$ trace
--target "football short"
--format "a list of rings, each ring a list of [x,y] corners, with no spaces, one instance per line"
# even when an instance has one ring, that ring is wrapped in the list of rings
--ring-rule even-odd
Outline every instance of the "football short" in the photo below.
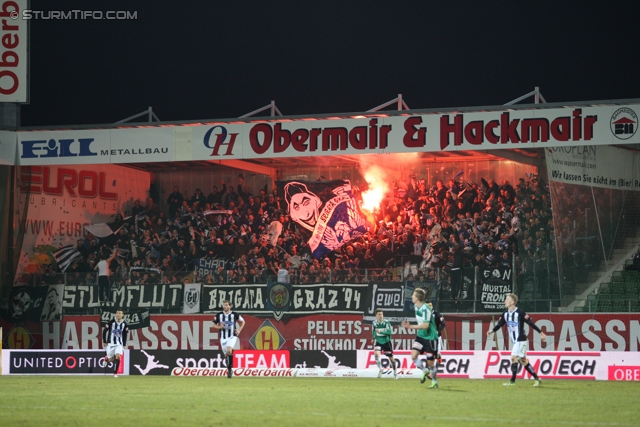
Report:
[[[227,354],[227,348],[230,347],[233,349],[237,346],[238,340],[238,338],[234,336],[235,337],[225,338],[221,339],[221,344],[222,350],[225,355]]]
[[[393,354],[393,346],[392,341],[382,344],[376,341],[374,345],[374,351],[379,351],[383,352],[386,356],[392,356]]]
[[[428,340],[420,337],[416,337],[413,343],[412,348],[413,350],[417,350],[421,354],[431,354],[435,356],[438,352],[438,345],[437,340]]]
[[[124,353],[124,349],[122,345],[118,344],[108,344],[106,349],[107,357],[111,358],[115,356],[115,354],[118,354],[123,355]]]
[[[513,344],[511,355],[513,356],[517,356],[519,358],[525,358],[528,348],[528,342],[526,341],[518,341]]]

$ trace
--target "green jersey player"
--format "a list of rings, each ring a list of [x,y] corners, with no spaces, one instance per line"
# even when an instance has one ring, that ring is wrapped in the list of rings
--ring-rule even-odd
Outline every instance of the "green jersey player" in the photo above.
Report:
[[[435,318],[431,309],[425,302],[426,296],[425,290],[421,288],[416,288],[412,295],[412,301],[415,306],[415,312],[417,324],[413,325],[406,321],[401,322],[403,327],[417,329],[417,335],[412,346],[412,359],[415,364],[423,373],[421,383],[425,382],[427,377],[432,380],[430,388],[438,388],[437,377],[437,371],[434,366],[438,350],[437,342],[438,338],[438,333]],[[418,359],[421,354],[426,354],[426,362],[427,366],[424,366],[424,360]]]
[[[376,363],[379,369],[378,378],[380,378],[383,372],[382,366],[380,358],[380,353],[383,352],[390,359],[392,366],[395,380],[397,377],[396,365],[393,353],[393,343],[391,337],[392,331],[392,327],[390,322],[384,318],[384,314],[382,309],[377,309],[375,313],[376,318],[373,322],[372,327],[372,343],[374,347],[374,351]]]

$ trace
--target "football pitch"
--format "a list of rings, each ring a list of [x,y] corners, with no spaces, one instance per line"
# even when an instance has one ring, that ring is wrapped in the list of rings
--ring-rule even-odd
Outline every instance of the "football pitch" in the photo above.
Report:
[[[541,387],[534,389],[532,380],[518,380],[516,387],[505,387],[502,380],[476,380],[440,379],[440,389],[429,389],[418,380],[315,378],[254,378],[135,376],[105,377],[37,376],[0,376],[0,418],[2,426],[244,426],[430,426],[472,425],[477,426],[640,426],[640,383],[630,382],[544,380]]]

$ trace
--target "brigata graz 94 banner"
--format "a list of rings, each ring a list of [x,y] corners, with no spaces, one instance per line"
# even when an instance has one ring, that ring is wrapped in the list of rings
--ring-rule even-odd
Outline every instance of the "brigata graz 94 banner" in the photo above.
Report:
[[[364,350],[370,349],[371,323],[362,321],[362,315],[312,315],[280,320],[243,315],[246,325],[239,337],[241,349],[298,351],[302,350],[321,351]],[[640,342],[640,314],[625,314],[621,313],[597,315],[579,314],[540,314],[532,313],[533,320],[547,335],[547,342],[541,342],[539,334],[524,326],[529,338],[531,351],[597,351],[638,351]],[[149,327],[130,331],[128,342],[130,349],[157,350],[220,350],[219,334],[212,324],[213,315],[152,315]],[[443,335],[446,350],[468,350],[505,351],[509,349],[509,342],[505,331],[501,330],[487,338],[486,333],[498,321],[498,316],[486,315],[446,315],[447,325]],[[101,333],[99,316],[64,316],[61,322],[42,322],[42,341],[45,348],[101,349],[100,333]],[[393,331],[394,349],[399,350],[410,350],[416,332],[394,325]]]
[[[362,314],[368,284],[305,284],[303,285],[288,285],[278,287],[282,294],[277,296],[288,302],[283,312],[278,312],[278,319],[282,316],[299,316],[303,315],[332,313],[341,314]],[[230,300],[234,311],[243,314],[249,314],[271,316],[273,311],[268,308],[281,304],[269,304],[269,299],[275,296],[269,294],[269,286],[265,284],[244,284],[240,287],[236,284],[203,284],[202,289],[202,303],[201,308],[203,313],[213,313],[222,310],[223,300]]]
[[[546,147],[573,147],[589,145],[640,144],[640,133],[637,132],[639,104],[617,105],[568,107],[564,105],[537,107],[520,107],[444,112],[427,112],[412,114],[387,112],[347,117],[308,117],[258,122],[254,120],[198,124],[130,129],[18,132],[18,165],[29,165],[119,163],[133,162],[243,159],[420,152]]]

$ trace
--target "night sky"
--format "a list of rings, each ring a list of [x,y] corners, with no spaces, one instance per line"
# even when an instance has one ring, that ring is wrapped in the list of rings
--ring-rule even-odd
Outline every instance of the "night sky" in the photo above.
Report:
[[[22,107],[22,126],[35,126],[112,123],[152,107],[162,121],[234,118],[266,105],[273,99],[284,115],[366,111],[401,94],[411,109],[501,105],[539,87],[547,102],[560,102],[640,98],[639,36],[640,2],[555,1],[551,2],[488,1],[386,1],[257,2],[229,1],[111,1],[104,2],[31,0],[32,10],[112,10],[137,11],[137,20],[32,20],[31,25],[30,104]]]

